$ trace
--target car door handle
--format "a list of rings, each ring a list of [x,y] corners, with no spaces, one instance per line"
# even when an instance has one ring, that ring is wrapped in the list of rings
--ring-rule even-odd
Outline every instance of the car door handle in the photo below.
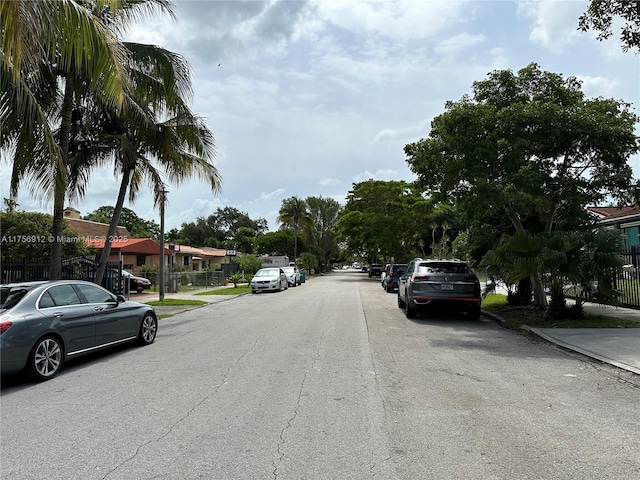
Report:
[[[57,312],[52,315],[56,318],[58,318],[63,317],[63,313],[61,313]]]
[[[103,307],[97,306],[95,306],[94,309],[96,311],[102,311],[103,309]]]

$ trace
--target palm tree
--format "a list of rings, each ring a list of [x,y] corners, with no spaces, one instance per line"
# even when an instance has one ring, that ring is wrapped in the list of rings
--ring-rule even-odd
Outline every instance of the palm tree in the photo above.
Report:
[[[298,233],[311,231],[312,225],[312,219],[309,212],[308,206],[304,200],[296,196],[291,197],[283,200],[277,220],[281,225],[281,228],[289,228],[293,230],[294,234],[294,262],[297,258],[297,241]]]
[[[63,208],[68,194],[71,165],[84,155],[79,140],[83,106],[88,98],[99,99],[104,104],[116,110],[122,108],[130,85],[126,70],[127,58],[123,44],[116,39],[113,19],[118,18],[121,26],[139,14],[150,13],[154,5],[171,12],[170,4],[165,0],[96,0],[90,3],[79,0],[45,0],[41,2],[0,0],[0,17],[3,26],[2,97],[4,107],[0,110],[0,120],[6,128],[0,139],[0,148],[14,148],[11,194],[15,195],[20,184],[26,179],[31,194],[41,198],[53,198],[53,226],[49,278],[59,279],[62,253]],[[80,188],[76,193],[81,196],[85,185],[75,182]],[[96,11],[108,13],[95,15]]]
[[[220,176],[212,161],[214,157],[214,147],[213,136],[201,118],[193,114],[184,101],[191,93],[187,62],[180,56],[155,46],[124,43],[130,54],[131,75],[135,93],[128,99],[126,112],[122,115],[99,106],[95,112],[96,117],[93,123],[99,134],[100,151],[96,158],[98,162],[107,158],[115,158],[115,170],[121,177],[120,189],[96,276],[96,282],[100,283],[104,275],[111,247],[111,239],[115,234],[127,191],[130,201],[134,201],[144,180],[148,182],[154,192],[154,203],[157,207],[163,200],[166,188],[165,177],[172,182],[179,183],[193,176],[207,180],[215,193],[220,187]],[[167,120],[161,120],[159,115],[170,116]],[[89,163],[82,163],[84,169]]]

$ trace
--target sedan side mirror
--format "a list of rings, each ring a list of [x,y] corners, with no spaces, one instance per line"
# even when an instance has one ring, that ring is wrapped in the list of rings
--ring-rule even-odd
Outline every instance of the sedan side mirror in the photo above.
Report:
[[[121,303],[126,302],[126,300],[124,296],[120,294],[118,295],[117,296],[117,303]]]

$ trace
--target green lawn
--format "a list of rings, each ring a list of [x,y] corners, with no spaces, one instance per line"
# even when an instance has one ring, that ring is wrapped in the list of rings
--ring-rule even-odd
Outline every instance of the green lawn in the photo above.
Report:
[[[236,295],[251,292],[251,287],[247,285],[240,285],[236,287],[223,288],[209,291],[200,292],[193,295]]]
[[[508,328],[516,330],[523,325],[527,325],[532,327],[549,328],[636,328],[640,327],[640,323],[612,316],[603,315],[586,312],[584,319],[552,319],[545,316],[544,311],[530,306],[522,307],[516,307],[507,305],[505,295],[497,294],[490,294],[483,300],[482,307],[483,311],[497,315],[504,319],[504,325]]]
[[[155,301],[145,302],[149,305],[154,306],[174,306],[195,305],[204,305],[208,303],[200,300],[180,299],[166,299],[163,301]]]

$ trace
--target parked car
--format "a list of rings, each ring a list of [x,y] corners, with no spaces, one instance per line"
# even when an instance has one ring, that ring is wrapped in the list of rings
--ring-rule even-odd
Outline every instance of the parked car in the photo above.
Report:
[[[146,278],[142,277],[136,276],[132,273],[126,270],[122,270],[123,284],[123,288],[126,288],[127,280],[129,283],[129,289],[137,291],[137,293],[142,293],[144,289],[149,289],[151,286],[151,281]]]
[[[301,284],[301,275],[299,270],[297,266],[291,266],[287,267],[281,267],[287,277],[288,285],[294,287]]]
[[[382,286],[386,291],[390,293],[398,289],[398,281],[399,277],[403,274],[407,264],[392,264],[388,265],[386,270],[385,275],[382,281]]]
[[[427,259],[415,258],[408,264],[404,274],[400,276],[397,297],[398,307],[405,309],[405,313],[408,318],[414,318],[418,310],[434,306],[445,306],[466,311],[469,317],[478,320],[481,314],[481,293],[479,280],[464,261],[457,260]]]
[[[378,276],[377,277],[381,276],[384,267],[380,264],[371,264],[369,270],[368,275],[370,279],[374,276]]]
[[[66,359],[127,342],[136,342],[141,345],[148,345],[154,342],[157,332],[157,318],[153,307],[136,302],[126,301],[122,295],[117,296],[96,284],[80,280],[62,280],[46,282],[29,282],[0,285],[0,353],[2,374],[17,373],[24,370],[37,381],[48,380],[56,375]]]
[[[288,289],[288,282],[287,277],[282,268],[271,267],[269,268],[263,268],[257,271],[253,277],[250,284],[251,285],[252,293],[257,293],[261,291],[280,291]]]

